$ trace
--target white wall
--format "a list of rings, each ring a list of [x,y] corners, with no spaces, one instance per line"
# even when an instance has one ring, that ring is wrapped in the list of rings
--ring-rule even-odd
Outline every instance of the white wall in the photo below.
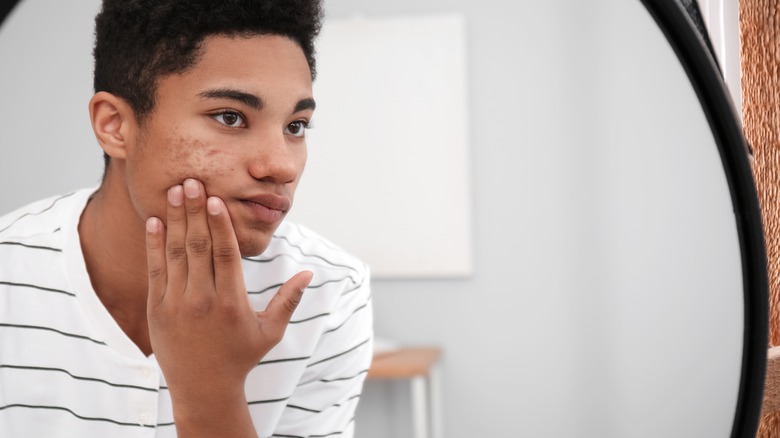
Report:
[[[444,347],[445,434],[450,438],[497,436],[540,437],[728,437],[735,398],[741,348],[741,283],[732,214],[714,146],[707,137],[705,121],[671,54],[637,2],[603,0],[582,2],[427,0],[326,0],[328,13],[343,18],[357,11],[374,17],[461,12],[467,20],[474,274],[466,280],[378,281],[374,285],[377,334],[410,344],[434,344]],[[97,2],[26,1],[30,7],[46,3],[38,11],[47,31],[11,40],[0,30],[0,151],[0,211],[36,198],[95,183],[100,174],[100,152],[88,130],[86,104],[89,94],[91,16]],[[358,437],[410,437],[406,388],[399,384],[369,381],[357,417]],[[72,53],[59,49],[39,52],[66,40],[79,49]],[[24,54],[19,62],[7,63],[7,51]]]
[[[92,45],[94,30],[94,16],[99,9],[100,0],[83,0],[76,2],[61,2],[45,0],[27,0],[21,2],[11,14],[26,17],[31,21],[10,19],[0,30],[0,118],[3,127],[0,131],[0,147],[2,151],[0,162],[0,184],[3,188],[0,197],[0,211],[5,212],[39,198],[65,192],[74,188],[97,185],[102,175],[102,152],[94,139],[90,126],[87,104],[92,95]],[[31,26],[38,30],[30,33]]]
[[[410,344],[435,344],[444,347],[445,436],[453,438],[484,436],[555,437],[647,437],[728,436],[734,407],[741,342],[741,288],[733,220],[718,159],[694,97],[659,32],[646,32],[651,24],[638,2],[374,1],[329,0],[327,7],[331,17],[347,17],[356,12],[372,17],[459,12],[467,16],[469,71],[475,275],[468,281],[384,281],[375,283],[377,333]],[[358,416],[358,436],[378,438],[410,436],[408,392],[402,384],[369,382]]]
[[[314,129],[307,132],[308,162],[289,220],[302,223],[337,242],[370,265],[373,278],[463,278],[471,274],[470,195],[468,132],[463,19],[458,16],[425,16],[397,20],[361,18],[328,22],[317,40],[317,79],[314,85],[317,107]],[[350,206],[350,215],[333,208],[336,193],[338,205]]]

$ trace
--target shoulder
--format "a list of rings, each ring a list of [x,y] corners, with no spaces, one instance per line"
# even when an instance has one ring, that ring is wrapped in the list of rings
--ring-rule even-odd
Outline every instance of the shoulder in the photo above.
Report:
[[[73,209],[78,203],[78,198],[88,196],[88,192],[84,190],[79,190],[60,195],[49,197],[23,206],[0,217],[0,242],[23,243],[31,239],[30,245],[41,239],[46,240],[46,236],[54,235],[59,232],[65,219],[72,213]]]
[[[0,320],[13,313],[16,320],[33,321],[35,326],[49,326],[54,317],[50,315],[44,320],[36,319],[47,313],[41,309],[30,311],[53,297],[74,297],[75,293],[66,273],[66,268],[70,253],[66,249],[71,236],[69,222],[80,215],[79,205],[83,206],[91,191],[75,191],[34,202],[0,217],[0,283],[4,290],[13,290],[20,293],[6,294],[6,313],[0,312]],[[37,291],[42,293],[21,293]]]
[[[364,262],[341,247],[303,225],[288,221],[284,221],[274,234],[269,246],[263,254],[250,260],[266,261],[275,260],[293,263],[302,269],[310,269],[314,271],[334,274],[338,272],[351,273],[353,277],[364,278],[367,274],[368,268]]]
[[[342,320],[350,313],[370,300],[370,272],[368,266],[352,254],[308,228],[285,220],[276,231],[267,249],[261,255],[243,259],[244,274],[248,292],[255,308],[264,309],[271,296],[267,292],[274,291],[295,274],[304,270],[312,271],[314,276],[296,313],[296,318],[303,319],[326,314],[333,320]]]

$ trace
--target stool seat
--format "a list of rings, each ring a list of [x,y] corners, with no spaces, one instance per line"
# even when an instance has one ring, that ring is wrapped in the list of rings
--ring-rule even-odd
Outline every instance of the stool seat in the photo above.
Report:
[[[441,349],[434,347],[408,347],[393,351],[381,352],[374,355],[373,361],[367,376],[370,379],[390,379],[409,378],[424,375],[428,375],[431,369],[438,361],[441,355]]]

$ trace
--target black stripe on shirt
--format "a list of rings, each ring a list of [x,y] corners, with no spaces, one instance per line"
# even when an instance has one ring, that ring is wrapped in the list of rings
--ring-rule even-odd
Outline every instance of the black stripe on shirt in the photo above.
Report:
[[[371,296],[370,295],[367,301],[367,302],[357,308],[341,323],[337,326],[322,333],[324,334],[322,335],[327,334],[336,331],[342,327],[348,322],[349,322],[354,315],[360,311],[367,308],[368,305],[371,300]]]
[[[317,410],[296,405],[288,404],[287,407],[313,413],[321,413],[333,407],[342,407],[346,403],[351,401],[355,399],[359,399],[361,395],[355,395],[350,397],[343,403],[336,403],[329,406],[321,410]]]
[[[50,288],[31,284],[10,282],[4,281],[0,281],[0,285],[4,285],[16,287],[23,287],[32,288],[44,291],[51,292],[59,293],[74,297],[76,296],[74,293],[58,289]]]
[[[356,282],[352,277],[348,276],[343,278],[338,279],[328,280],[320,284],[307,286],[306,290],[311,289],[316,289],[324,286],[330,283],[336,283],[341,282],[348,279],[355,283]],[[277,283],[258,291],[248,291],[247,294],[255,295],[262,294],[271,290],[281,287],[284,283]]]
[[[126,384],[119,384],[110,382],[102,379],[80,376],[75,375],[65,369],[44,367],[26,366],[6,364],[0,364],[0,368],[16,369],[21,370],[46,371],[60,372],[68,375],[74,379],[78,380],[91,381],[106,384],[114,387],[135,389],[158,393],[158,389]]]
[[[328,316],[332,313],[329,312],[309,317],[304,319],[298,320],[291,320],[290,319],[289,324],[295,324],[302,323]]]
[[[332,432],[327,434],[321,435],[308,435],[304,436],[292,435],[278,434],[274,434],[269,438],[323,438],[331,436],[343,434],[345,432],[343,431]],[[354,416],[345,424],[344,429],[345,429],[352,423],[354,422],[355,418]]]
[[[300,265],[307,265],[311,264],[313,265],[311,261],[302,260],[297,258],[290,254],[277,254],[271,257],[267,258],[246,257],[242,257],[242,260],[249,262],[256,263],[270,263],[282,257],[290,258],[293,261]],[[333,267],[340,268],[350,268],[350,270],[357,272],[355,269],[348,266],[333,263],[328,261],[320,256],[304,254],[304,256],[311,257],[316,257],[326,261],[326,263]],[[315,265],[319,268],[325,268],[325,266],[319,264]]]
[[[0,323],[0,327],[19,328],[24,329],[28,329],[48,331],[54,332],[60,334],[64,336],[87,340],[100,345],[106,345],[105,342],[99,341],[94,339],[87,336],[74,334],[65,332],[49,327],[39,326],[25,325],[4,323]]]
[[[324,435],[308,435],[304,436],[294,435],[274,434],[271,438],[321,438],[337,435],[343,434],[343,431],[337,431],[339,432],[334,432]]]
[[[287,242],[288,245],[297,249],[303,255],[307,257],[311,257],[320,259],[324,261],[328,264],[332,266],[344,268],[351,270],[357,273],[358,271],[353,267],[348,265],[344,265],[333,262],[319,255],[306,253],[301,247],[292,243],[286,236],[280,235],[275,235],[272,237],[281,239]]]
[[[261,294],[273,289],[281,287],[284,283],[279,283],[266,287],[266,288],[259,291],[247,291],[247,294]]]
[[[57,252],[62,252],[62,249],[43,246],[35,245],[31,245],[19,242],[11,241],[2,241],[4,242],[0,242],[0,245],[15,245],[24,247],[32,249],[36,249],[47,250]]]
[[[362,396],[359,394],[355,395],[354,395],[348,398],[346,401],[347,402],[351,401],[355,399],[358,399]],[[343,405],[341,404],[334,404],[333,406],[341,407]]]
[[[242,260],[244,260],[248,262],[261,263],[268,263],[272,262],[278,258],[285,256],[288,257],[292,258],[293,257],[287,254],[278,254],[270,258],[268,258],[260,259],[252,257],[242,257]]]
[[[314,366],[319,364],[339,357],[347,354],[363,346],[369,342],[372,338],[368,338],[355,346],[345,351],[340,353],[312,363],[307,366],[307,368]]]
[[[324,438],[337,435],[340,435],[344,433],[343,431],[336,431],[338,432],[333,432],[328,434],[320,435],[310,435],[306,438]]]
[[[312,357],[310,356],[306,356],[308,357],[299,357],[280,359],[270,360],[266,361],[262,361],[257,364],[257,366],[264,365],[287,362],[308,360]]]
[[[289,400],[290,397],[284,397],[286,398],[265,400],[251,401],[247,402],[248,405],[265,404],[275,403],[282,402]]]
[[[64,411],[82,420],[91,421],[107,422],[122,426],[127,426],[151,428],[155,428],[155,425],[143,425],[136,423],[121,422],[107,418],[97,417],[88,417],[80,415],[69,409],[64,407],[58,406],[32,405],[19,404],[9,404],[11,405],[0,406],[0,410],[12,408],[44,409]]]
[[[342,431],[337,431],[322,435],[311,435],[301,436],[295,435],[275,434],[270,437],[272,438],[323,438],[332,436],[336,435],[340,435],[344,433],[343,429]],[[355,417],[353,416],[346,424],[344,427],[345,429],[354,421]]]
[[[364,374],[365,374],[370,370],[366,369],[361,371],[357,374],[349,377],[344,377],[329,379],[320,379],[320,382],[329,383],[350,380],[357,378]]]
[[[287,406],[288,408],[300,410],[313,413],[320,413],[323,411],[306,408],[300,406],[289,404]]]
[[[352,281],[353,284],[357,284],[357,281],[350,276],[348,276],[343,278],[337,279],[328,280],[320,284],[309,286],[305,289],[314,289],[319,288],[331,283],[336,283],[341,282],[348,279]]]

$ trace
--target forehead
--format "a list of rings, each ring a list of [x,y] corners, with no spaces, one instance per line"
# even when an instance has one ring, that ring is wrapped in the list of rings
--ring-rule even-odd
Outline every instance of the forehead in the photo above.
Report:
[[[232,36],[218,35],[205,38],[201,45],[195,64],[185,71],[161,78],[158,91],[162,94],[169,92],[193,96],[206,89],[227,88],[235,88],[247,91],[267,99],[297,100],[311,96],[312,83],[311,72],[303,51],[297,43],[287,37],[276,35]]]
[[[305,75],[311,81],[311,75],[305,55],[299,44],[287,37],[280,35],[261,35],[243,36],[213,35],[205,38],[201,44],[196,65],[200,64],[203,68],[231,65],[236,61],[238,65],[242,65],[248,69],[271,70],[275,69],[294,70],[305,70],[309,73]]]

